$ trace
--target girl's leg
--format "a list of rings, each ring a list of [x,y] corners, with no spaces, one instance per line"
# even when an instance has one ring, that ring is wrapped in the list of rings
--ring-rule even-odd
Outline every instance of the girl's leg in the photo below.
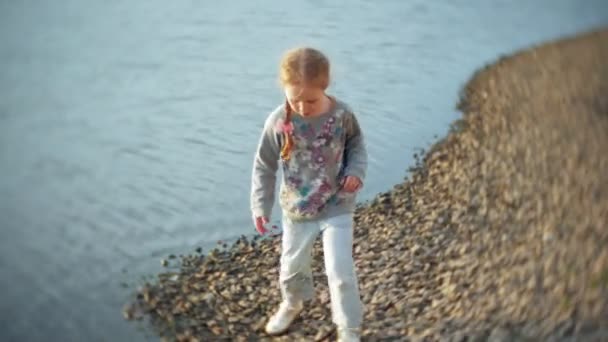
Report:
[[[306,223],[293,222],[284,216],[283,221],[282,249],[280,261],[280,273],[279,278],[281,291],[283,300],[289,303],[296,303],[307,300],[312,299],[314,294],[311,265],[312,257],[312,248],[320,230],[317,222],[304,222]]]
[[[293,321],[299,314],[303,307],[303,301],[312,299],[314,292],[312,277],[311,264],[312,258],[311,254],[314,241],[320,230],[318,223],[295,223],[284,216],[283,221],[282,249],[280,263],[280,273],[279,278],[281,291],[283,300],[276,313],[272,315],[267,324],[265,329],[268,334],[280,334],[287,330]]]
[[[327,219],[322,222],[321,227],[323,234],[323,245],[325,261],[325,266],[328,279],[331,302],[332,315],[334,323],[341,329],[357,329],[361,326],[363,308],[360,297],[357,278],[352,254],[353,238],[353,218],[352,214],[347,214]]]

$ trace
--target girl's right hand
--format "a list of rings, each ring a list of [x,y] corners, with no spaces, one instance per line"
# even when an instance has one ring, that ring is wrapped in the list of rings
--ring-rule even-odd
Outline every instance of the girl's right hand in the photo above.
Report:
[[[265,224],[268,224],[269,222],[267,217],[255,217],[255,223],[256,229],[259,233],[263,235],[268,232],[268,229],[266,229]]]

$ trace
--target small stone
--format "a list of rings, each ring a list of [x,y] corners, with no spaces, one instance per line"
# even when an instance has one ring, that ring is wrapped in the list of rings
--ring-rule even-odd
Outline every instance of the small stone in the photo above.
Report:
[[[329,327],[324,325],[318,330],[314,338],[315,341],[323,341],[327,339],[332,333],[332,328]]]
[[[203,300],[209,303],[215,301],[215,295],[212,293],[208,292],[203,295]]]
[[[415,244],[411,249],[412,254],[415,254],[423,248],[418,244]]]
[[[214,335],[218,336],[222,334],[223,333],[223,329],[221,327],[217,326],[214,326],[210,328],[210,329]]]
[[[465,342],[467,338],[467,337],[463,332],[459,331],[457,331],[450,337],[448,341],[451,342]]]
[[[251,326],[252,330],[257,332],[258,331],[262,331],[264,328],[267,322],[267,318],[265,317],[261,317],[256,323]]]
[[[510,333],[507,329],[499,327],[495,327],[491,332],[488,338],[488,342],[507,342],[511,341],[512,338]]]

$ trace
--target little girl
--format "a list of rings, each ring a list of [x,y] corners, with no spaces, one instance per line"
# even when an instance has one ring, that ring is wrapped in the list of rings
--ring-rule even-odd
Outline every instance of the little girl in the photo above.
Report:
[[[253,165],[251,199],[251,208],[257,231],[262,234],[267,232],[265,226],[269,221],[274,203],[276,172],[280,164],[283,172],[279,200],[282,210],[282,221],[283,225],[279,280],[282,296],[282,303],[266,325],[266,333],[273,335],[284,333],[303,308],[303,302],[313,298],[313,287],[311,265],[311,254],[314,241],[318,235],[322,234],[326,273],[328,278],[333,320],[337,327],[339,341],[359,341],[359,330],[362,319],[362,307],[352,254],[353,234],[353,217],[356,201],[356,193],[362,187],[367,167],[367,154],[358,121],[348,105],[325,92],[328,87],[330,70],[329,61],[320,51],[310,48],[299,48],[286,52],[280,64],[280,79],[286,98],[285,103],[274,110],[266,120]]]

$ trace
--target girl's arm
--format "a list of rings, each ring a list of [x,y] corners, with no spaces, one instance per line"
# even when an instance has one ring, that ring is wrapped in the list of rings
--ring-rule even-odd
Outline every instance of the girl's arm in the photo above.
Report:
[[[262,134],[259,140],[253,165],[250,202],[251,202],[251,210],[254,217],[263,217],[270,219],[272,208],[274,204],[275,189],[276,183],[276,172],[278,168],[278,162],[280,150],[280,142],[278,136],[274,130],[274,123],[271,116],[266,120]]]
[[[366,176],[367,166],[367,152],[362,132],[360,127],[358,121],[352,111],[349,111],[345,119],[346,146],[345,147],[346,160],[345,171],[345,176],[353,176],[359,178],[362,184]]]

